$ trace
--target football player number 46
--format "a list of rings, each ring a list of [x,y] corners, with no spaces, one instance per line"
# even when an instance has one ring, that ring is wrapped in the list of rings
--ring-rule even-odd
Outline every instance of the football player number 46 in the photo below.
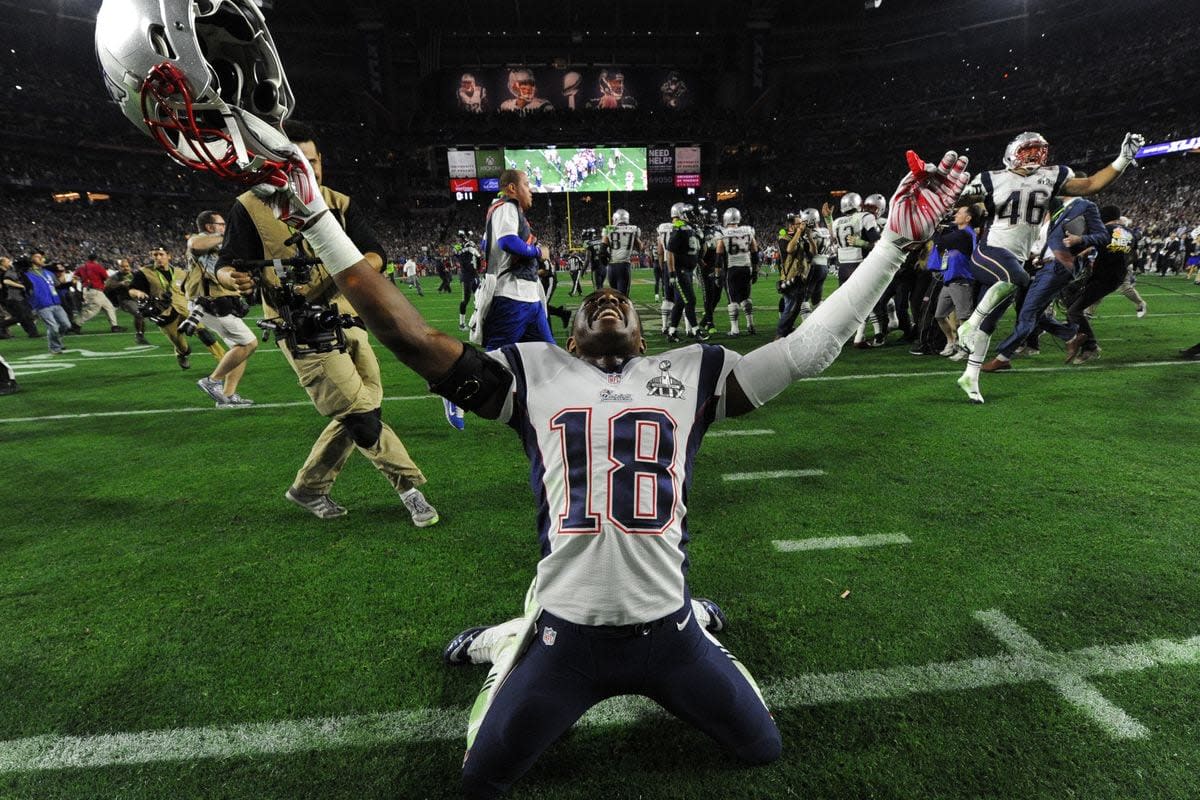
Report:
[[[609,419],[608,453],[595,454],[591,434],[593,409],[566,409],[551,419],[551,429],[559,433],[565,472],[566,509],[559,517],[559,532],[567,534],[596,534],[601,532],[601,515],[625,533],[632,535],[661,535],[673,519],[676,495],[676,481],[672,468],[675,458],[675,421],[663,411],[648,409],[631,409],[620,412]],[[605,484],[592,486],[592,459],[597,456],[608,459],[609,467]]]
[[[1000,219],[1007,219],[1010,225],[1016,225],[1022,220],[1032,225],[1040,225],[1047,211],[1051,193],[1041,190],[1029,191],[1021,190],[1012,192],[1006,200],[996,208],[996,217]]]

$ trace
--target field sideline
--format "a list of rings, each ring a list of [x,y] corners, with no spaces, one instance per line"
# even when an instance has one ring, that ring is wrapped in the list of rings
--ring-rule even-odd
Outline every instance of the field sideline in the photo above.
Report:
[[[719,639],[758,677],[784,734],[784,757],[769,768],[743,769],[700,735],[641,701],[615,700],[598,707],[516,785],[512,798],[1085,798],[1193,800],[1200,790],[1200,539],[1197,535],[1200,363],[1178,360],[1175,350],[1200,342],[1200,288],[1180,278],[1139,278],[1151,312],[1141,321],[1120,295],[1106,299],[1094,324],[1104,350],[1094,364],[1067,367],[1048,336],[1039,357],[1017,359],[1010,373],[983,376],[984,406],[971,406],[954,383],[959,365],[900,346],[845,352],[823,376],[800,382],[759,412],[715,426],[700,454],[690,496],[692,590],[720,601],[731,622]],[[48,356],[44,340],[0,340],[24,390],[0,400],[0,433],[7,475],[0,566],[0,798],[455,798],[467,714],[485,671],[442,667],[440,649],[460,629],[516,614],[538,555],[526,459],[509,429],[471,417],[463,434],[444,423],[439,398],[380,348],[387,395],[382,410],[430,480],[424,492],[441,513],[441,524],[418,531],[382,478],[359,456],[352,457],[333,492],[350,516],[322,523],[281,498],[323,424],[272,343],[252,357],[240,391],[260,405],[216,411],[195,386],[213,360],[197,346],[190,372],[179,371],[164,338],[151,327],[147,349],[126,334],[69,336],[67,356]],[[758,336],[712,340],[743,351],[769,340],[776,316],[772,280],[754,286]],[[417,305],[435,325],[456,335],[458,293],[438,295],[430,278]],[[634,286],[653,354],[664,350],[647,272],[638,271]]]

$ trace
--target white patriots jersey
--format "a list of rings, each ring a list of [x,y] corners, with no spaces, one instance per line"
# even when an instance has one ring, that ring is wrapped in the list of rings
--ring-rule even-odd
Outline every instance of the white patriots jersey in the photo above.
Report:
[[[829,263],[829,253],[831,238],[831,234],[826,228],[816,228],[817,248],[817,252],[813,259],[814,264],[826,267]]]
[[[724,417],[724,384],[741,355],[722,347],[696,344],[652,356],[633,357],[619,373],[608,373],[554,345],[539,342],[511,345],[486,354],[507,366],[514,376],[512,391],[499,418],[520,433],[531,464],[531,486],[537,502],[542,555],[537,570],[537,601],[553,614],[581,625],[624,625],[657,620],[683,607],[685,593],[688,498],[693,461],[708,425]]]
[[[640,230],[637,226],[630,224],[620,224],[612,226],[608,232],[607,236],[610,248],[610,263],[626,263],[630,261],[636,243],[640,238]]]
[[[751,226],[738,225],[736,226],[725,226],[720,231],[720,237],[724,242],[725,251],[728,257],[728,267],[752,267],[751,256],[752,245],[755,240],[755,231]]]
[[[1022,262],[1036,254],[1035,245],[1040,228],[1047,219],[1050,200],[1061,192],[1064,183],[1074,177],[1073,171],[1065,166],[1044,166],[1025,176],[1011,170],[984,171],[975,177],[965,191],[966,195],[983,196],[988,213],[989,225],[983,243],[988,245],[1005,249]]]
[[[665,254],[667,250],[667,245],[674,228],[672,222],[663,222],[657,228],[658,242],[662,249],[665,259]]]
[[[857,211],[834,220],[831,232],[835,243],[837,259],[839,264],[861,263],[865,256],[864,248],[851,242],[856,239],[865,239],[864,234],[869,231],[879,230],[875,216],[869,212]]]

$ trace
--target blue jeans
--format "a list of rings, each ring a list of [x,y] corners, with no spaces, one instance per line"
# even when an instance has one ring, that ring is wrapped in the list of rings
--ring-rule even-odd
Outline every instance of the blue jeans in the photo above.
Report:
[[[1025,341],[1026,337],[1037,329],[1045,311],[1061,291],[1072,280],[1072,273],[1064,266],[1057,261],[1050,265],[1046,265],[1033,276],[1019,313],[1016,328],[999,346],[998,353],[1010,359],[1018,347]],[[1043,327],[1062,338],[1070,338],[1075,332],[1073,327],[1056,322]]]
[[[71,323],[62,305],[57,304],[38,309],[36,313],[43,321],[47,328],[47,340],[49,349],[51,353],[63,352],[64,346],[62,338],[63,332],[70,329]]]

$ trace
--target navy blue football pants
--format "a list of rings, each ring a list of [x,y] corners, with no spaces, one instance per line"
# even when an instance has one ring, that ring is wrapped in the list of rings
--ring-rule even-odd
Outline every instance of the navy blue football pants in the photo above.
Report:
[[[995,283],[1004,282],[1015,284],[1017,291],[1003,299],[980,324],[979,329],[989,335],[993,333],[999,321],[1016,298],[1017,293],[1024,291],[1029,285],[1030,277],[1021,261],[1006,249],[999,247],[979,243],[968,262],[968,269],[981,288],[981,295]]]
[[[740,760],[756,765],[775,761],[781,753],[781,737],[773,718],[731,655],[707,636],[693,617],[690,600],[678,612],[646,626],[610,628],[575,625],[545,611],[540,615],[531,644],[496,694],[464,763],[463,782],[467,798],[498,798],[531,767],[537,758],[592,706],[618,695],[644,695],[703,732]]]

